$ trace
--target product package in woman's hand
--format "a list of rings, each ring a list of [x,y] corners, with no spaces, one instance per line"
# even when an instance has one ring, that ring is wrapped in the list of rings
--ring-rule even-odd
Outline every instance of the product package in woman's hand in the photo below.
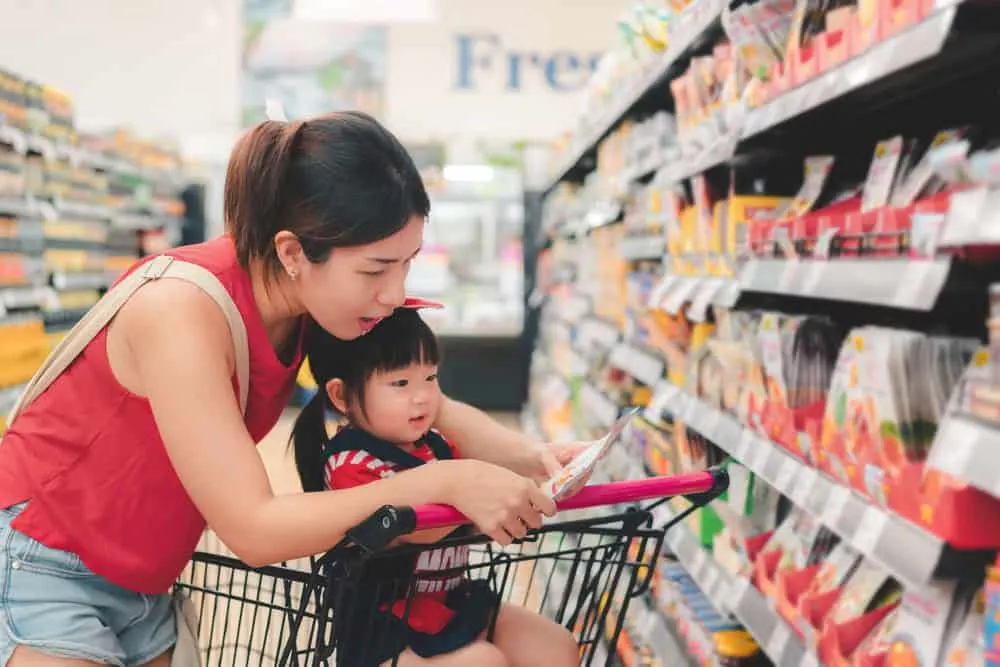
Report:
[[[555,500],[559,500],[582,479],[591,474],[597,464],[620,438],[631,420],[638,412],[639,408],[632,408],[624,414],[616,421],[607,435],[603,438],[594,442],[579,454],[550,479],[542,485],[542,490]]]

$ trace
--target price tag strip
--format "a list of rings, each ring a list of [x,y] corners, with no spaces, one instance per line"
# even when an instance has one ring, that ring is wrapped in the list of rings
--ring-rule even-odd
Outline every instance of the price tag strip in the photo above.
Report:
[[[663,309],[670,314],[676,314],[684,304],[691,300],[693,294],[700,284],[702,279],[697,277],[689,277],[681,280],[670,292],[666,297],[662,304]]]
[[[667,408],[678,395],[681,391],[674,385],[665,381],[660,381],[656,386],[650,401],[644,410],[643,415],[647,420],[655,424],[661,421],[664,413]]]
[[[691,305],[688,311],[688,318],[695,322],[703,322],[706,320],[709,306],[713,303],[716,296],[725,284],[722,278],[711,278],[702,283],[698,288],[692,299]]]
[[[951,265],[950,258],[937,258],[930,260],[866,259],[835,258],[827,260],[757,260],[745,268],[741,277],[741,287],[744,291],[805,297],[886,306],[909,310],[926,311],[932,308],[948,277]]]
[[[945,419],[939,428],[928,458],[928,466],[942,471],[995,497],[1000,497],[1000,429],[973,417],[952,414]]]
[[[785,495],[793,498],[792,493],[796,475],[803,467],[799,462],[789,455],[784,455],[781,462],[775,482],[775,487]]]
[[[849,489],[843,486],[836,485],[832,489],[821,517],[823,522],[828,526],[840,533],[839,524],[849,501],[851,493]]]

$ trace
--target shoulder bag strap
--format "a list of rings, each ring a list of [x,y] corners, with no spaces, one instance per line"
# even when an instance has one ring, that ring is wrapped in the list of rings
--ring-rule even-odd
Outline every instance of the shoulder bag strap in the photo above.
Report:
[[[244,321],[229,293],[211,272],[197,265],[162,254],[138,268],[107,292],[68,333],[50,354],[29,382],[10,413],[7,423],[12,424],[16,418],[31,402],[45,391],[113,318],[136,291],[150,281],[166,277],[184,280],[200,288],[216,302],[226,317],[233,339],[240,408],[245,415],[249,388],[249,345]]]

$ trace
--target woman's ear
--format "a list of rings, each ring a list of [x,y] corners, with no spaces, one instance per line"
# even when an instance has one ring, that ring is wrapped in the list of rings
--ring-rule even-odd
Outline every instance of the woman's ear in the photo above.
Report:
[[[348,414],[347,407],[346,387],[343,381],[337,377],[328,381],[325,386],[328,398],[335,409],[341,414],[346,416]]]
[[[274,236],[274,245],[277,257],[288,275],[294,279],[300,274],[303,269],[303,265],[307,261],[301,243],[296,235],[288,230],[281,230]]]

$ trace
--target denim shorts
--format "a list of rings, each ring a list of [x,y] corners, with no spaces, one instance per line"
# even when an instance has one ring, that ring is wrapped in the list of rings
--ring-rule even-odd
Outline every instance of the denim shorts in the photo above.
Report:
[[[176,641],[175,618],[169,594],[149,595],[128,591],[91,572],[75,554],[49,548],[10,527],[10,523],[24,505],[0,509],[0,667],[5,667],[17,646],[24,646],[49,655],[124,667],[138,666],[149,662],[170,649]]]

